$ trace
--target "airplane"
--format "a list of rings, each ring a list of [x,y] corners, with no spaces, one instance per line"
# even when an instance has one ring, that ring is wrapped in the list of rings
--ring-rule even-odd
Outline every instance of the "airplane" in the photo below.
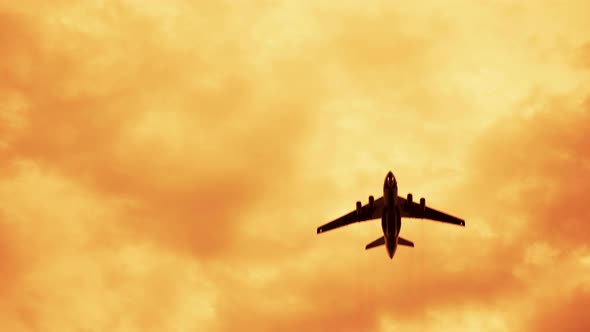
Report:
[[[464,220],[439,211],[426,206],[425,198],[421,198],[419,203],[414,202],[412,194],[408,193],[406,198],[398,196],[398,188],[397,181],[393,173],[389,171],[385,178],[383,189],[383,196],[375,200],[373,196],[369,196],[368,204],[362,206],[361,202],[357,201],[355,210],[322,226],[317,228],[317,234],[323,233],[344,226],[357,222],[361,222],[381,218],[382,223],[383,236],[366,245],[365,250],[384,245],[390,258],[393,259],[397,249],[398,245],[414,247],[414,243],[399,236],[401,225],[401,218],[414,218],[427,219],[462,226],[466,225]]]

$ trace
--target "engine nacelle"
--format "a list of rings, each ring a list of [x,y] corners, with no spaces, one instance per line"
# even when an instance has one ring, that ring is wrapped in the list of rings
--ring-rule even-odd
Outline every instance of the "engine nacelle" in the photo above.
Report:
[[[413,201],[413,195],[410,193],[408,193],[407,196],[407,202],[408,206],[411,206]]]
[[[372,196],[369,196],[369,208],[372,212],[374,205],[374,196],[370,195]]]
[[[421,212],[425,212],[425,198],[421,198],[420,201],[420,206]]]
[[[359,201],[357,201],[356,204],[356,211],[357,215],[360,215],[361,213],[362,203]]]

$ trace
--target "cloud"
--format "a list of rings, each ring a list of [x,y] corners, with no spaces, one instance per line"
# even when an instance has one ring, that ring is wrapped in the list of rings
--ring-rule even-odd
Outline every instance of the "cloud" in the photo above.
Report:
[[[87,189],[55,172],[46,171],[30,163],[20,163],[16,176],[9,180],[5,179],[0,183],[0,198],[11,203],[2,207],[3,219],[0,224],[3,237],[2,257],[3,283],[0,304],[3,313],[2,328],[12,328],[16,331],[40,330],[59,331],[65,326],[73,328],[126,330],[134,326],[150,331],[169,329],[181,320],[176,314],[160,310],[163,305],[174,309],[181,316],[191,315],[191,320],[184,326],[208,326],[214,314],[209,308],[216,295],[198,263],[181,255],[163,252],[159,247],[137,238],[134,234],[116,224],[125,216],[126,203],[108,198]],[[37,191],[30,191],[35,184]]]
[[[91,21],[99,27],[90,30],[91,25],[80,25],[78,14],[61,14],[59,23],[43,21],[30,29],[28,20],[14,14],[5,22],[21,42],[8,48],[5,67],[14,70],[18,66],[10,59],[29,59],[28,66],[35,67],[20,76],[15,71],[6,83],[6,89],[25,101],[22,110],[10,112],[10,117],[23,116],[25,124],[18,134],[11,124],[5,131],[10,144],[4,153],[9,160],[27,159],[75,178],[101,191],[136,201],[138,208],[133,210],[127,224],[147,237],[187,250],[196,255],[206,255],[219,251],[232,236],[229,226],[245,206],[254,201],[269,179],[280,176],[288,170],[292,152],[301,136],[306,134],[307,118],[320,92],[305,81],[312,76],[300,71],[279,69],[266,75],[255,87],[251,77],[259,75],[248,60],[220,45],[218,59],[202,58],[210,55],[193,46],[184,46],[165,39],[164,29],[155,19],[139,14],[136,9],[118,5],[105,12],[88,8],[99,16]],[[260,100],[273,86],[275,80],[283,80],[283,89],[297,91],[297,95],[278,92],[272,97]],[[40,34],[40,30],[48,30],[56,35],[67,35],[67,45],[57,46],[51,33]],[[289,62],[293,69],[306,65],[292,56],[275,60]],[[242,42],[231,30],[226,37],[229,44]],[[211,37],[203,36],[203,40],[193,38],[194,44],[207,43]],[[216,12],[218,16],[232,18],[232,12]]]
[[[0,292],[1,329],[9,331],[82,329],[113,330],[224,330],[256,326],[257,330],[383,330],[389,323],[405,329],[507,329],[539,318],[529,312],[534,300],[554,297],[555,265],[572,273],[559,282],[569,288],[545,311],[560,316],[562,302],[573,294],[582,267],[563,259],[584,249],[585,192],[588,109],[587,72],[573,68],[572,55],[585,42],[573,32],[585,31],[584,8],[554,8],[465,3],[458,12],[446,13],[434,4],[397,7],[382,1],[373,8],[354,2],[302,4],[295,2],[245,4],[168,2],[164,4],[128,2],[106,6],[99,3],[62,1],[34,10],[3,3],[0,24],[0,201],[0,270],[4,276]],[[320,223],[352,209],[355,200],[379,193],[379,184],[388,168],[397,174],[404,189],[427,198],[428,204],[468,219],[465,230],[425,221],[405,221],[402,231],[417,247],[400,251],[391,263],[380,249],[366,252],[361,248],[380,234],[378,223],[358,225],[318,237],[314,231]],[[571,27],[562,21],[571,16]]]
[[[558,329],[575,332],[580,331],[587,331],[590,327],[590,322],[587,317],[584,309],[590,305],[590,295],[587,291],[579,290],[564,300],[556,303],[549,303],[547,307],[543,308],[539,314],[539,319],[531,327],[531,331],[551,331]]]
[[[443,227],[423,221],[423,227],[433,230],[432,234],[422,235],[416,249],[396,255],[395,266],[405,266],[403,271],[372,261],[372,253],[359,253],[361,247],[357,241],[367,234],[357,227],[351,232],[342,231],[336,248],[331,252],[322,250],[320,245],[310,245],[309,252],[280,251],[296,263],[273,262],[270,271],[254,266],[233,268],[267,276],[271,281],[262,282],[263,287],[241,276],[226,282],[236,288],[230,294],[247,294],[243,298],[230,296],[220,303],[221,313],[227,318],[226,329],[254,323],[241,309],[246,306],[266,320],[258,327],[264,330],[289,329],[323,330],[330,328],[357,330],[378,330],[384,316],[402,326],[413,326],[415,320],[429,317],[431,311],[460,312],[480,308],[483,321],[486,329],[496,330],[494,323],[499,319],[505,323],[525,325],[526,314],[519,318],[507,310],[499,313],[489,309],[506,303],[523,312],[538,298],[552,297],[556,290],[551,287],[558,276],[547,272],[558,261],[586,245],[581,236],[587,211],[583,198],[585,166],[584,153],[587,144],[584,140],[589,111],[583,97],[584,88],[567,96],[536,92],[535,98],[527,98],[526,105],[534,111],[529,115],[518,114],[502,117],[479,138],[471,151],[469,170],[461,184],[445,192],[454,198],[449,199],[449,211],[456,207],[469,222],[466,228],[456,232],[445,228],[443,238],[448,245],[440,244]],[[403,231],[410,238],[416,237],[418,228],[407,221]],[[280,303],[291,309],[277,311],[273,303]],[[566,268],[576,274],[582,273],[575,264]],[[249,297],[257,297],[257,306],[249,305]],[[322,235],[325,245],[330,246],[330,235]],[[423,263],[409,270],[411,260]],[[366,261],[359,264],[355,257]],[[566,211],[577,211],[570,215]]]
[[[515,226],[510,226],[514,221],[502,217],[502,211],[513,209],[520,212],[520,220],[515,221],[524,237],[519,240],[526,242],[544,239],[550,234],[555,246],[574,249],[586,243],[582,235],[590,212],[586,207],[585,188],[590,186],[590,180],[587,176],[590,164],[585,152],[590,147],[590,142],[584,134],[588,129],[590,109],[587,99],[579,98],[577,94],[566,96],[544,97],[540,94],[530,100],[535,111],[531,116],[513,115],[500,120],[495,128],[481,138],[481,147],[476,154],[477,164],[471,167],[473,183],[468,187],[470,192],[477,192],[487,198],[484,202],[497,211],[498,221],[494,223],[494,227],[513,230]]]
[[[15,286],[15,281],[22,272],[22,267],[24,259],[21,257],[15,238],[14,231],[11,229],[6,221],[6,217],[3,213],[0,217],[0,244],[1,242],[0,251],[0,271],[5,278],[4,282],[0,288],[0,294],[7,295]]]
[[[248,284],[239,286],[220,302],[220,314],[225,317],[223,326],[229,329],[242,325],[253,325],[252,316],[243,314],[243,307],[249,307],[248,312],[264,319],[263,323],[258,323],[259,328],[270,331],[279,328],[289,330],[307,329],[315,332],[335,327],[345,330],[375,330],[382,317],[389,317],[399,323],[410,323],[427,315],[432,310],[439,308],[461,310],[474,306],[492,306],[506,296],[511,297],[523,285],[514,281],[509,271],[502,271],[491,266],[498,261],[487,258],[483,264],[474,265],[471,271],[454,273],[432,267],[426,264],[419,268],[392,271],[392,269],[372,269],[368,267],[346,266],[336,269],[327,261],[323,261],[312,269],[323,272],[300,277],[282,269],[280,282],[269,282],[263,287],[253,287]],[[248,298],[257,298],[255,305],[249,302]]]

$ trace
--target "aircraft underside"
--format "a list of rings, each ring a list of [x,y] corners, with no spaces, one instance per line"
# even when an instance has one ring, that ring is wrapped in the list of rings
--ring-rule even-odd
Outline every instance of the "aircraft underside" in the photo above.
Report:
[[[379,218],[382,222],[382,226],[383,236],[366,245],[365,250],[384,245],[390,258],[393,258],[398,245],[414,247],[414,243],[399,236],[401,228],[401,218],[412,218],[427,219],[465,227],[465,221],[463,220],[426,206],[425,199],[421,198],[418,203],[414,201],[411,193],[408,193],[407,198],[398,196],[398,191],[397,182],[392,172],[388,172],[383,187],[383,196],[377,199],[373,196],[369,196],[369,202],[363,206],[360,201],[356,202],[356,209],[324,225],[317,228],[317,234],[341,227],[352,223],[371,220]]]

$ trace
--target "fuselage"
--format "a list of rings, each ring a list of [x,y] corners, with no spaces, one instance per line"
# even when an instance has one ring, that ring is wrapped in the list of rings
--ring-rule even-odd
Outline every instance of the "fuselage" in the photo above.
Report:
[[[384,235],[386,249],[390,258],[393,258],[397,248],[397,240],[401,227],[401,216],[400,211],[397,205],[398,189],[397,182],[392,172],[390,171],[385,178],[383,190],[384,208],[382,215],[382,227]]]

